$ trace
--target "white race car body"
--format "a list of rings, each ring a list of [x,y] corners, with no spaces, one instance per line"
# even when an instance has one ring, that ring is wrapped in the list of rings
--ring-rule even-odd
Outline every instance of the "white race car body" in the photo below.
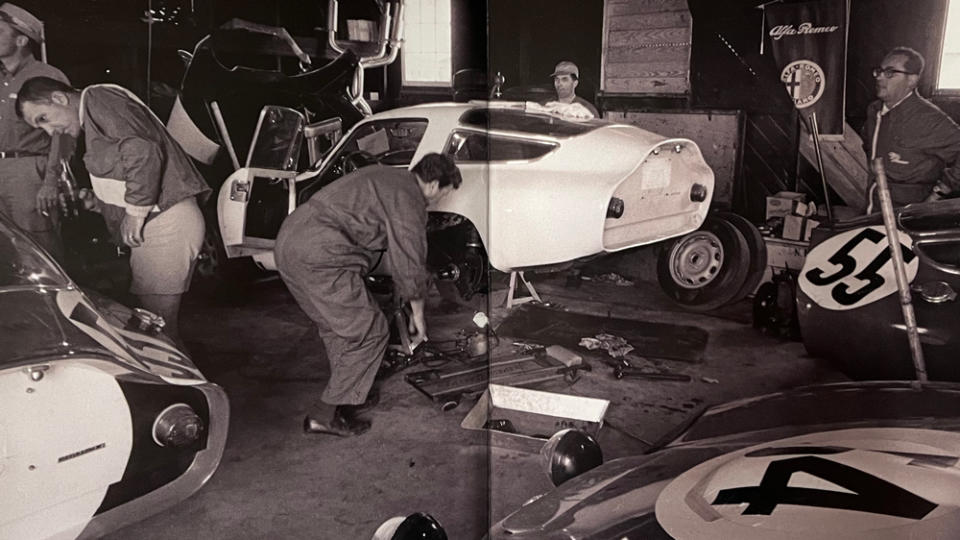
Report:
[[[288,213],[322,187],[344,173],[343,161],[359,150],[379,163],[408,168],[429,152],[451,154],[457,162],[464,180],[460,188],[428,210],[461,216],[471,222],[479,234],[492,267],[504,272],[561,263],[605,252],[613,252],[682,235],[698,228],[705,218],[713,192],[714,177],[693,140],[662,137],[635,126],[598,120],[572,121],[547,113],[535,105],[518,102],[474,102],[418,105],[381,112],[355,125],[310,173],[295,173],[241,168],[222,185],[217,206],[221,233],[228,256],[253,255],[268,267],[272,265],[272,249],[276,226],[265,233],[252,233],[250,226],[255,219],[248,205],[258,204],[258,185],[284,183],[288,197],[273,197]]]
[[[84,293],[43,253],[0,214],[0,378],[0,538],[94,538],[155,513],[190,496],[208,480],[218,466],[225,445],[229,414],[227,396],[218,385],[208,382],[185,354],[154,329],[132,326],[135,312],[114,302]]]

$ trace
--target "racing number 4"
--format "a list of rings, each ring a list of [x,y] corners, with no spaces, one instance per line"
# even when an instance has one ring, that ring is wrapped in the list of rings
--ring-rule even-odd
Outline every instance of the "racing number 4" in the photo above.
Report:
[[[772,515],[776,506],[784,504],[850,510],[893,516],[917,520],[922,519],[936,508],[937,504],[883,479],[844,464],[816,456],[804,456],[774,461],[769,464],[758,486],[742,487],[720,490],[712,504],[717,505],[748,503],[742,515]],[[847,492],[788,486],[791,476],[799,471],[815,476],[851,491]]]
[[[837,271],[830,275],[824,276],[825,272],[822,268],[816,267],[808,271],[804,276],[815,286],[828,286],[847,277],[857,269],[857,260],[850,253],[865,240],[877,244],[886,238],[885,234],[872,228],[868,228],[863,230],[844,244],[838,251],[829,257],[829,262],[840,267]],[[865,268],[853,277],[867,283],[851,293],[848,283],[838,283],[831,289],[831,297],[840,304],[846,306],[853,305],[859,302],[869,294],[879,288],[885,283],[885,279],[878,272],[891,258],[890,249],[882,249]],[[912,250],[900,243],[905,264],[910,262],[916,257]]]

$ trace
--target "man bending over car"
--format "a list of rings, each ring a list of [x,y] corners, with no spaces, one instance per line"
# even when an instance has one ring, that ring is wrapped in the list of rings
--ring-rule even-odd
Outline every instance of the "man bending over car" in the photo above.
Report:
[[[169,134],[164,125],[132,92],[119,86],[106,84],[89,86],[81,91],[57,80],[45,77],[36,77],[25,82],[17,96],[16,113],[31,126],[42,129],[52,136],[64,133],[76,137],[83,131],[86,150],[83,160],[90,175],[97,206],[109,228],[131,249],[130,261],[132,280],[129,291],[138,297],[142,307],[163,317],[165,321],[164,331],[182,348],[184,344],[177,328],[182,294],[188,290],[193,269],[203,241],[205,225],[198,203],[206,199],[211,191],[185,152]]]
[[[276,241],[275,256],[280,275],[298,304],[317,326],[324,345],[331,370],[330,378],[322,394],[304,420],[303,430],[307,433],[329,434],[344,437],[361,434],[370,428],[370,423],[356,415],[374,401],[371,390],[389,341],[389,323],[365,283],[365,277],[383,257],[392,275],[397,295],[410,302],[414,330],[413,343],[426,339],[424,301],[431,281],[426,265],[427,248],[426,231],[428,205],[439,201],[462,183],[460,172],[450,157],[432,153],[425,155],[410,171],[379,165],[364,167],[333,182],[316,193],[284,220]]]

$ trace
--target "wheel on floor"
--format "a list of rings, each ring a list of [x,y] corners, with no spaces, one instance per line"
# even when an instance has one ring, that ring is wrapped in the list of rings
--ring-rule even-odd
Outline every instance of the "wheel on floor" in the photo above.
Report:
[[[687,309],[695,311],[707,311],[716,309],[733,301],[745,285],[751,266],[751,250],[746,238],[731,221],[718,214],[710,214],[699,229],[673,240],[660,255],[658,261],[658,281],[662,289],[673,301]]]
[[[717,212],[716,216],[728,221],[736,227],[746,240],[749,250],[749,261],[747,277],[737,293],[730,302],[736,302],[745,298],[756,290],[760,284],[767,266],[767,257],[766,244],[762,235],[757,227],[744,217],[731,212]]]

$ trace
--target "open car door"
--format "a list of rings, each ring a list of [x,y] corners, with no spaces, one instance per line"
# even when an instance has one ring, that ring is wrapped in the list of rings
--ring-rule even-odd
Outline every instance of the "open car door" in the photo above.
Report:
[[[261,112],[245,165],[229,176],[220,189],[217,205],[219,227],[227,256],[231,258],[245,256],[272,256],[273,247],[282,222],[296,207],[296,171],[305,130],[310,133],[310,157],[317,153],[315,143],[326,135],[337,137],[341,130],[340,121],[328,121],[306,126],[303,114],[291,108],[267,105]]]

